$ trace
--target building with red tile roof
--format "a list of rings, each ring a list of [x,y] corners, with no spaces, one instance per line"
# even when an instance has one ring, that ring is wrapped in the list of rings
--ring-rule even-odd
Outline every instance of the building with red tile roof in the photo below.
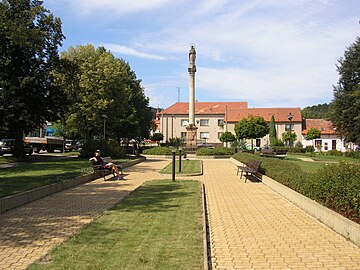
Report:
[[[320,130],[322,135],[332,135],[337,134],[336,131],[336,127],[335,129],[330,121],[322,119],[304,119],[302,134],[305,135],[311,128],[315,128],[319,130]]]
[[[195,120],[198,127],[197,138],[198,141],[205,141],[212,144],[221,144],[219,138],[224,131],[229,131],[235,134],[235,124],[242,119],[251,115],[263,117],[269,123],[273,114],[274,115],[276,124],[278,138],[281,138],[282,133],[291,128],[298,135],[298,139],[301,139],[302,121],[301,112],[300,108],[249,108],[247,102],[195,102]],[[164,135],[165,142],[171,138],[179,137],[184,139],[186,136],[186,129],[188,118],[189,102],[177,102],[161,112],[160,126],[160,130]],[[256,145],[261,147],[268,144],[270,139],[266,136],[256,140]],[[290,122],[289,118],[290,113],[292,117]]]

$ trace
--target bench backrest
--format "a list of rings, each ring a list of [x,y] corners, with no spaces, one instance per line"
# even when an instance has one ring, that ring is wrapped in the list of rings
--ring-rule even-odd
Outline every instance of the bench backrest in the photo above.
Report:
[[[105,163],[112,163],[113,162],[111,157],[104,157],[102,158]]]
[[[263,149],[262,148],[261,153],[268,154],[274,154],[275,153],[273,149]]]
[[[261,161],[257,160],[249,160],[249,163],[248,161],[247,166],[257,171],[258,171],[259,168],[261,164]]]

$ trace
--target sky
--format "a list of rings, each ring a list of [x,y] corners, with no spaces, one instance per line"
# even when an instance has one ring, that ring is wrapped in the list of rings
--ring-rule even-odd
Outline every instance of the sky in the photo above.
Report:
[[[333,95],[333,86],[337,83],[339,76],[336,69],[337,60],[343,56],[346,49],[360,34],[360,0],[173,0],[44,0],[44,6],[62,20],[65,39],[60,51],[66,50],[71,46],[91,44],[95,46],[103,46],[117,57],[127,61],[142,83],[151,106],[165,108],[179,101],[188,101],[189,93],[188,54],[191,44],[195,45],[197,54],[196,63],[196,101],[247,101],[250,107],[303,107],[331,102]]]

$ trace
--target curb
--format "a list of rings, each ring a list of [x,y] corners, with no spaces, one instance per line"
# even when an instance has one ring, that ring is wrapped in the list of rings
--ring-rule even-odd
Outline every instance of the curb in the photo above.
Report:
[[[346,218],[332,210],[305,196],[291,189],[271,178],[265,175],[262,175],[262,183],[292,203],[336,232],[356,245],[360,247],[360,225],[351,220]],[[237,160],[233,158],[229,159],[235,164],[242,163]]]
[[[50,195],[75,186],[94,180],[94,173],[89,174],[78,177],[64,181],[65,182],[56,183],[40,187],[17,194],[10,196],[5,197],[0,199],[0,213],[7,211],[36,200]],[[142,162],[147,159],[145,157],[141,157],[137,159],[123,164],[122,163],[123,168],[126,168]]]
[[[203,238],[204,258],[204,270],[208,270],[212,268],[211,265],[211,257],[210,240],[209,227],[208,220],[208,216],[206,202],[206,195],[205,186],[203,182],[202,184],[202,198],[203,218]]]

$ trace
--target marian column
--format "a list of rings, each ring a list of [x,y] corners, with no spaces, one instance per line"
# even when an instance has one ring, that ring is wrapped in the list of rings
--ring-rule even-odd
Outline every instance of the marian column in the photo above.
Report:
[[[196,57],[196,52],[194,46],[192,45],[189,52],[189,67],[188,69],[189,75],[189,122],[187,128],[186,126],[187,132],[187,143],[186,147],[189,149],[195,149],[196,147],[197,133],[197,128],[195,122],[195,77],[196,67],[195,63]]]

